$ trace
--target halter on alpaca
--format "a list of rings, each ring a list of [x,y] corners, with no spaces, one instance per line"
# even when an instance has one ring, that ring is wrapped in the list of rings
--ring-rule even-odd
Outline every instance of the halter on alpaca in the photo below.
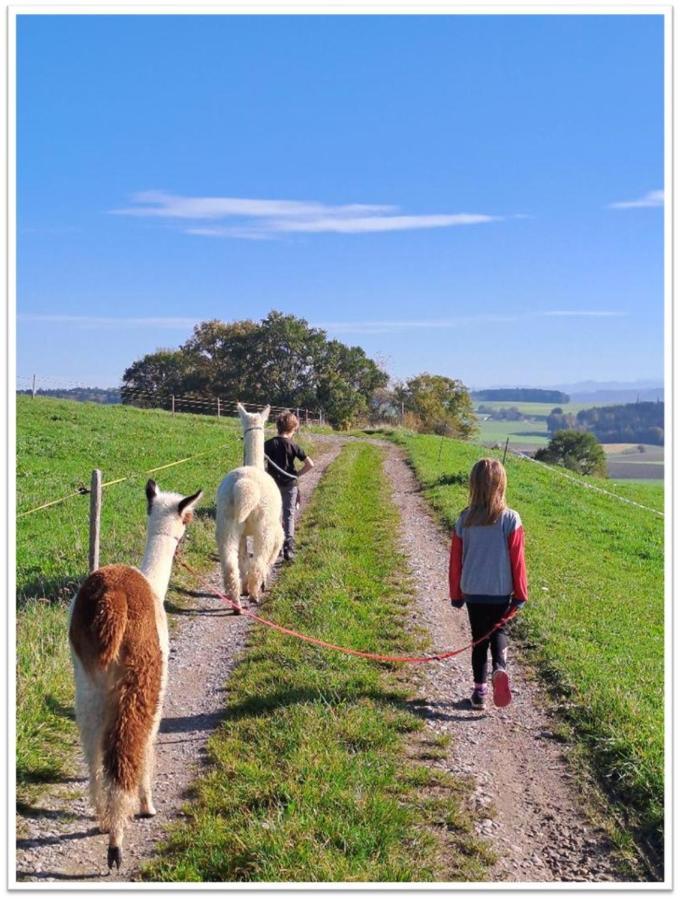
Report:
[[[264,426],[270,411],[269,405],[260,413],[250,413],[239,403],[237,407],[243,427],[244,443],[244,465],[231,471],[223,480],[218,489],[216,501],[216,536],[225,591],[237,605],[236,612],[240,611],[240,595],[245,592],[254,600],[258,600],[270,570],[282,547],[284,537],[281,522],[282,501],[278,486],[264,468]],[[246,542],[248,535],[253,539],[253,557],[249,559]]]

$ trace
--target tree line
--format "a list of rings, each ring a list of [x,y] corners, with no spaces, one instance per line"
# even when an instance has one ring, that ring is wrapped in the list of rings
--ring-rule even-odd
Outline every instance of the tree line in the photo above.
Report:
[[[602,443],[644,443],[658,445],[664,445],[664,403],[659,402],[644,402],[588,408],[580,411],[576,414],[566,413],[559,407],[553,409],[547,419],[547,429],[552,434],[567,429],[587,431],[593,433]]]
[[[425,373],[391,386],[389,374],[359,347],[328,339],[324,330],[310,326],[307,320],[272,310],[263,320],[226,322],[211,320],[196,325],[190,338],[178,348],[157,350],[132,363],[123,373],[122,402],[146,407],[168,402],[172,395],[187,397],[211,395],[229,398],[240,398],[252,403],[323,410],[325,420],[335,427],[347,427],[360,421],[400,422],[420,430],[466,438],[475,433],[476,420],[469,392],[460,380]]]
[[[119,388],[100,388],[76,387],[74,388],[63,388],[47,389],[39,388],[35,391],[36,396],[42,396],[57,399],[66,399],[81,402],[92,402],[104,404],[118,404],[122,401]],[[23,389],[17,390],[16,394],[27,395],[33,395],[32,389]]]
[[[472,399],[478,401],[503,401],[526,402],[555,403],[568,403],[570,399],[569,395],[557,390],[533,388],[508,388],[506,389],[486,389],[473,392]]]

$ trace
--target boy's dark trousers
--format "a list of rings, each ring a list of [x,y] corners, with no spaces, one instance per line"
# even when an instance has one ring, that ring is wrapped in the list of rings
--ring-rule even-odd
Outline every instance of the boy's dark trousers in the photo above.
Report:
[[[492,659],[493,669],[500,668],[506,669],[507,633],[507,624],[495,630],[492,635],[472,648],[472,663],[474,680],[475,684],[484,684],[487,678],[488,664],[488,651],[490,646]],[[476,602],[467,601],[467,606],[473,641],[478,640],[488,633],[510,610],[510,602],[509,598],[500,603]]]
[[[290,484],[284,485],[279,485],[282,498],[283,514],[284,542],[284,552],[294,552],[295,515],[298,490],[297,482],[291,480]]]

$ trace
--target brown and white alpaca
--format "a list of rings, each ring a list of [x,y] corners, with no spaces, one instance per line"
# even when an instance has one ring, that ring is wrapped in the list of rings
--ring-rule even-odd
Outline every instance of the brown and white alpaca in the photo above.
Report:
[[[244,431],[244,466],[232,470],[223,480],[218,488],[216,502],[216,536],[225,591],[237,606],[236,612],[240,612],[240,593],[246,593],[256,601],[259,597],[264,583],[283,545],[284,535],[281,522],[282,502],[279,488],[264,467],[264,426],[270,411],[269,405],[260,413],[250,413],[239,403],[237,407]],[[249,558],[246,541],[250,535],[253,543],[253,557]]]
[[[148,520],[146,548],[140,570],[126,565],[107,565],[87,576],[72,604],[69,633],[75,677],[77,722],[89,770],[90,794],[102,831],[109,833],[108,866],[121,866],[124,827],[138,800],[141,816],[155,816],[151,790],[154,756],[154,743],[161,717],[163,698],[167,679],[168,633],[164,602],[175,552],[202,491],[189,496],[159,491],[155,481],[149,480],[146,486]]]

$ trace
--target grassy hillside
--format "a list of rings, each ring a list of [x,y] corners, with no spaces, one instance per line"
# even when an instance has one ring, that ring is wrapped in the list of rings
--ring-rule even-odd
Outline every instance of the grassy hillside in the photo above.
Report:
[[[89,486],[92,468],[102,468],[104,482],[129,476],[128,480],[103,489],[101,563],[122,562],[137,565],[141,562],[146,536],[145,482],[152,476],[163,489],[189,494],[201,487],[205,493],[184,541],[185,559],[198,570],[214,565],[214,496],[222,476],[242,461],[241,428],[237,421],[130,408],[19,396],[17,400],[17,509],[19,513],[77,490],[80,483]],[[72,677],[66,632],[68,602],[87,572],[89,496],[74,496],[60,504],[18,518],[16,539],[17,615],[17,741],[19,792],[24,799],[34,792],[30,785],[65,773],[71,756],[63,747],[73,745],[75,733],[72,718]],[[169,603],[182,604],[182,591],[191,577],[176,567],[168,594]],[[148,470],[188,457],[197,457],[149,475]]]
[[[517,458],[508,458],[509,504],[520,512],[526,529],[530,600],[522,617],[523,628],[534,657],[562,696],[564,713],[576,725],[605,783],[614,788],[641,829],[659,847],[663,828],[664,720],[664,629],[663,518],[583,488],[546,469]],[[405,447],[429,499],[449,528],[466,502],[466,479],[473,462],[490,451],[456,441],[429,436],[397,436]],[[660,507],[662,492],[637,485],[618,491]]]

